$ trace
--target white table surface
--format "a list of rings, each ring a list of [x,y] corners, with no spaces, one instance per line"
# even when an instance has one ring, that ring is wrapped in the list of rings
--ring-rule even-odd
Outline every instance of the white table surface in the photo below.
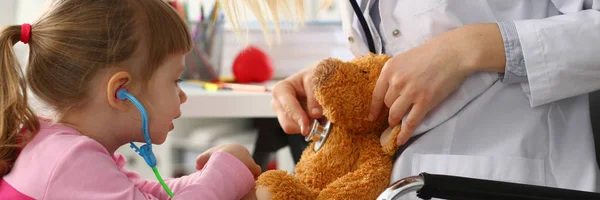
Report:
[[[200,85],[184,82],[180,84],[182,89],[188,96],[187,102],[181,105],[182,118],[202,118],[200,117],[209,118],[240,118],[263,117],[276,117],[275,113],[272,109],[270,104],[272,97],[271,92],[245,92],[225,90],[215,91],[205,91]],[[273,85],[276,81],[273,81],[263,84],[269,87]]]

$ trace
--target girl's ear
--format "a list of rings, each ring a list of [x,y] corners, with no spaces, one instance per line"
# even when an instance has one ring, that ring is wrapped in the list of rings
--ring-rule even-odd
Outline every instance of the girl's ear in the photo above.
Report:
[[[127,86],[131,79],[131,75],[127,72],[118,72],[112,76],[111,77],[108,82],[106,96],[107,94],[107,99],[110,106],[116,109],[122,111],[128,111],[131,105],[125,101],[121,100],[118,99],[117,94],[119,90],[123,89],[127,89]]]

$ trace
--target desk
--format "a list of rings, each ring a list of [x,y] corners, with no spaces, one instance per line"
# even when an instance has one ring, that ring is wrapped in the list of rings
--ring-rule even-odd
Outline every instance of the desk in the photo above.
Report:
[[[206,91],[200,86],[195,84],[183,82],[181,85],[182,90],[186,93],[188,98],[187,102],[181,105],[182,118],[208,117],[209,118],[240,118],[263,117],[277,117],[270,104],[272,96],[270,92],[246,92],[222,90],[220,91]],[[269,87],[275,84],[275,81],[264,83]]]
[[[188,98],[187,102],[181,105],[182,119],[197,118],[274,118],[277,116],[271,107],[272,94],[269,92],[244,92],[227,90],[213,91],[206,91],[198,84],[183,82],[181,85],[182,90],[185,92]],[[277,151],[276,155],[278,163],[278,168],[290,171],[294,171],[295,163],[290,154],[290,147],[288,146]],[[255,158],[257,162],[264,162],[264,155],[255,151]],[[185,126],[180,126],[177,132],[186,132],[191,130]],[[262,84],[270,88],[277,82],[275,81],[270,81]],[[262,132],[272,130],[273,129],[268,127],[256,127],[260,129],[265,128]]]

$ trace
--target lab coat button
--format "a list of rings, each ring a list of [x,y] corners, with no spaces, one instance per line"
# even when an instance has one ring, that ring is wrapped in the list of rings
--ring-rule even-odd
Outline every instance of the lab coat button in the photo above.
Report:
[[[400,31],[397,29],[392,32],[392,33],[394,37],[396,37],[400,36]]]
[[[348,41],[351,43],[355,42],[354,41],[354,38],[352,37],[348,37]]]

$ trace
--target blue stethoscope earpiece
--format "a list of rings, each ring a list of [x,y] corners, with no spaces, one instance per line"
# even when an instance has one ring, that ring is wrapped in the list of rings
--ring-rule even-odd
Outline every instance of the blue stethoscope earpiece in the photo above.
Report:
[[[130,147],[142,157],[143,157],[146,163],[151,167],[156,167],[156,160],[155,156],[152,151],[152,145],[148,130],[148,118],[147,113],[143,106],[134,96],[129,93],[124,89],[120,89],[117,94],[117,98],[122,101],[127,100],[131,101],[138,109],[140,111],[142,118],[142,129],[146,144],[145,144],[138,148],[133,142],[130,142]]]
[[[157,178],[170,197],[173,197],[173,193],[171,191],[165,183],[156,168],[156,158],[152,150],[152,146],[151,139],[149,135],[148,126],[148,116],[146,111],[143,106],[134,96],[129,93],[124,89],[120,89],[117,93],[117,98],[122,101],[128,100],[132,102],[137,108],[140,112],[142,117],[142,127],[144,138],[146,143],[138,148],[133,142],[130,142],[130,147],[141,156],[150,167],[151,167]]]

